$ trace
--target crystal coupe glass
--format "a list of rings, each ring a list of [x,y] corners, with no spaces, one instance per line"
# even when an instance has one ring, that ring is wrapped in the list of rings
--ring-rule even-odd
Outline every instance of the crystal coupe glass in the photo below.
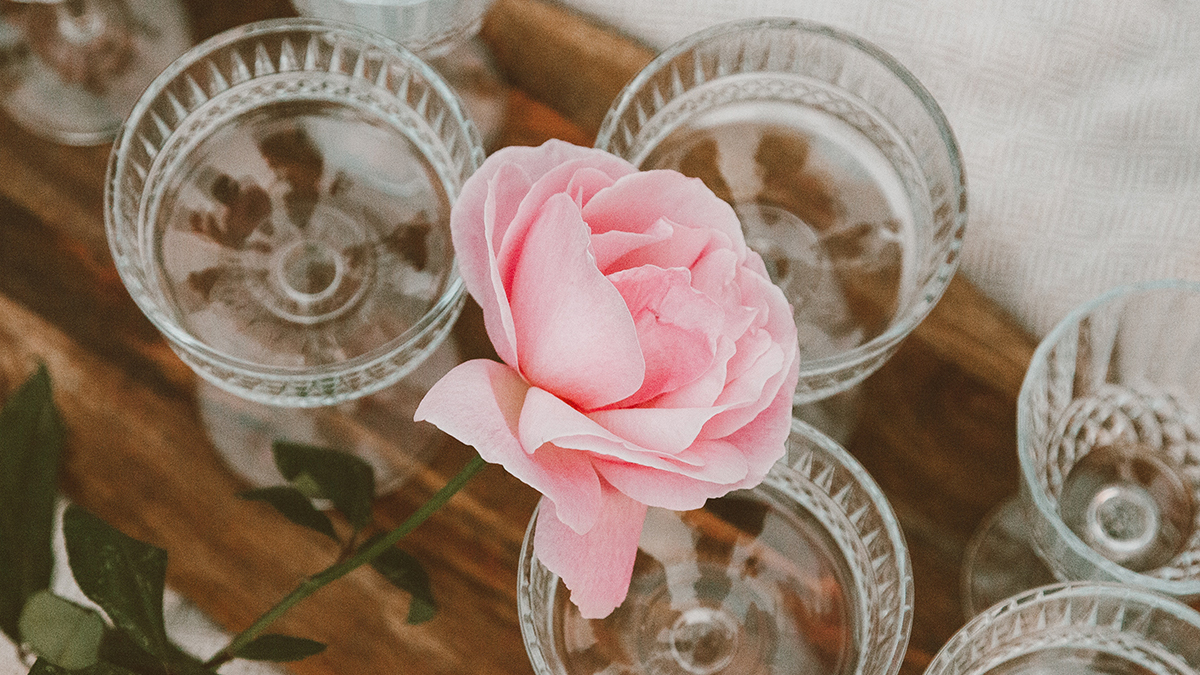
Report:
[[[495,147],[506,114],[508,91],[488,49],[478,37],[484,16],[495,0],[292,0],[293,5],[301,15],[351,23],[382,33],[406,46],[437,70],[462,99],[470,117],[480,131],[486,148]]]
[[[756,19],[719,25],[686,38],[664,51],[630,82],[612,105],[594,143],[645,169],[670,168],[701,179],[737,210],[750,247],[758,251],[795,309],[802,356],[796,404],[812,403],[849,389],[878,368],[934,306],[956,271],[966,218],[965,180],[957,143],[939,107],[922,85],[892,57],[862,40],[832,28],[792,19]]]
[[[539,675],[579,675],[597,673],[692,675],[811,672],[864,675],[895,675],[900,665],[911,629],[913,592],[909,558],[901,530],[886,499],[864,469],[834,441],[802,421],[793,420],[787,458],[778,463],[760,486],[711,501],[700,511],[681,512],[650,508],[641,538],[628,597],[610,616],[600,620],[582,619],[558,577],[541,565],[532,546],[536,513],[525,536],[518,576],[518,604],[522,631],[532,664]]]
[[[193,44],[186,12],[178,0],[0,0],[0,107],[26,130],[64,144],[93,145],[111,141],[143,89],[157,74]]]
[[[214,420],[254,432],[259,424],[267,441],[252,449],[222,442],[237,435],[215,433],[214,443],[243,474],[270,463],[270,437],[308,429],[372,460],[383,483],[411,469],[411,458],[432,430],[412,422],[412,411],[424,391],[410,391],[416,368],[433,362],[466,298],[456,270],[448,227],[450,205],[484,157],[478,134],[454,93],[433,69],[399,44],[360,28],[310,19],[280,19],[241,26],[207,40],[177,60],[150,85],[119,134],[111,156],[105,196],[107,232],[117,269],[134,299],[184,361],[211,385],[200,407]],[[457,361],[451,354],[438,367],[446,370]]]
[[[1073,310],[1041,341],[1029,365],[1017,403],[1017,436],[1020,473],[1019,493],[985,521],[969,546],[963,570],[964,611],[969,615],[1040,580],[1098,580],[1125,583],[1189,601],[1200,598],[1200,399],[1200,284],[1162,279],[1119,287]]]
[[[1035,588],[1003,601],[975,617],[946,643],[927,668],[924,675],[1039,675],[1045,673],[1071,675],[1191,675],[1200,671],[1200,613],[1174,600],[1136,587],[1098,583],[1068,583]]]

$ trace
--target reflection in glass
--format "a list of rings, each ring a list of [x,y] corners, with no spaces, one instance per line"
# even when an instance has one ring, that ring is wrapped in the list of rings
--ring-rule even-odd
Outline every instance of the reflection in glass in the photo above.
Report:
[[[1200,285],[1166,279],[1120,287],[1071,311],[1040,343],[1029,366],[1018,400],[1017,438],[1021,480],[1019,494],[985,523],[969,548],[963,571],[964,604],[969,615],[1028,586],[1024,575],[1040,560],[1040,578],[1117,581],[1185,599],[1200,598],[1200,509]],[[1020,572],[1002,561],[1020,555],[1032,563]]]
[[[784,672],[812,672],[892,675],[898,670],[908,640],[913,596],[910,567],[903,537],[890,507],[869,476],[844,449],[806,423],[795,420],[790,438],[788,459],[775,466],[761,486],[709,501],[705,508],[685,513],[651,508],[643,528],[628,598],[611,615],[598,621],[581,618],[559,579],[540,564],[532,547],[536,513],[526,535],[518,581],[518,599],[527,651],[538,675],[608,673],[701,675]]]
[[[450,89],[427,64],[383,37],[357,28],[308,19],[285,19],[246,25],[214,37],[167,69],[142,96],[114,145],[106,201],[109,239],[122,281],[179,355],[202,376],[200,409],[218,449],[254,483],[276,483],[269,447],[277,439],[339,447],[371,461],[382,489],[394,488],[436,446],[434,428],[412,422],[413,411],[429,385],[460,360],[449,333],[466,299],[456,271],[448,231],[450,204],[484,157],[477,133]]]
[[[595,143],[645,169],[670,168],[700,179],[736,209],[750,246],[761,254],[770,274],[794,305],[802,353],[801,378],[794,400],[805,419],[825,419],[821,427],[841,440],[853,426],[853,400],[831,401],[834,395],[849,390],[878,368],[933,307],[956,270],[966,216],[964,176],[956,142],[937,104],[909,72],[885,53],[859,39],[827,27],[796,20],[758,19],[716,26],[679,41],[654,60],[625,88],[610,109]]]

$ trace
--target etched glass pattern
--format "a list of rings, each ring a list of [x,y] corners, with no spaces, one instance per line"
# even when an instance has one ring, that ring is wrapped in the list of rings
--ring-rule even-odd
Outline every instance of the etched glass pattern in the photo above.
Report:
[[[837,444],[807,424],[795,420],[786,457],[775,466],[760,487],[713,500],[702,511],[679,514],[653,508],[647,519],[629,597],[608,619],[588,621],[580,619],[559,579],[540,564],[532,547],[536,513],[525,538],[518,578],[519,613],[526,647],[535,671],[541,675],[612,672],[633,673],[716,673],[821,671],[862,675],[894,675],[901,663],[911,627],[913,592],[910,564],[902,533],[886,499],[862,467]]]
[[[595,144],[644,168],[672,168],[701,179],[736,208],[750,246],[762,254],[769,273],[795,306],[803,358],[795,403],[815,402],[852,387],[878,368],[935,305],[956,270],[966,219],[965,179],[956,141],[938,106],[916,79],[890,56],[859,39],[830,28],[796,20],[760,19],[721,25],[688,37],[662,53],[623,90],[602,124]]]
[[[1128,583],[1182,598],[1200,597],[1200,423],[1200,284],[1157,280],[1119,288],[1073,311],[1044,339],[1033,357],[1018,400],[1018,453],[1021,471],[1021,495],[1035,548],[1060,579],[1092,579]]]
[[[323,406],[372,393],[398,381],[440,344],[466,300],[448,235],[449,207],[484,155],[476,128],[467,119],[458,98],[431,68],[399,44],[365,30],[312,19],[282,19],[252,24],[218,35],[184,55],[154,81],[136,105],[114,145],[105,194],[107,230],[117,268],[130,293],[182,358],[207,380],[246,399],[274,405]]]
[[[1181,675],[1195,673],[1200,666],[1200,614],[1183,604],[1145,590],[1113,584],[1072,583],[1039,587],[1007,599],[979,614],[951,638],[931,662],[924,675],[1032,675],[1036,673],[1069,673],[1073,675]]]

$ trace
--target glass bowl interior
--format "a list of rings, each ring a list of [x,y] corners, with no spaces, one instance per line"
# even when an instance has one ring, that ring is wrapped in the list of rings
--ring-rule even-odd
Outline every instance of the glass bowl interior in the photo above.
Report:
[[[187,362],[209,381],[248,399],[279,405],[324,405],[374,392],[401,379],[443,340],[466,297],[456,270],[448,228],[450,205],[484,156],[478,134],[456,97],[435,72],[402,46],[363,29],[311,19],[281,19],[243,26],[214,37],[184,55],[154,81],[136,105],[113,147],[106,192],[106,225],[117,268],[135,300]]]
[[[822,399],[853,386],[877,369],[936,303],[956,270],[967,215],[965,180],[957,143],[938,105],[918,81],[889,55],[860,39],[828,27],[797,20],[757,19],[716,26],[686,38],[661,54],[629,83],[608,111],[595,144],[645,169],[671,168],[700,179],[736,208],[749,245],[761,254],[772,277],[795,306],[803,356],[797,404]]]
[[[1060,579],[1092,579],[1128,583],[1182,598],[1200,597],[1200,284],[1163,279],[1120,287],[1074,310],[1047,335],[1034,354],[1018,399],[1018,455],[1021,472],[1021,495],[1035,548]]]
[[[758,487],[713,500],[702,510],[682,513],[652,508],[645,523],[628,598],[608,618],[585,621],[571,603],[559,578],[540,564],[532,547],[536,513],[526,536],[517,579],[521,629],[536,673],[544,674],[616,672],[643,673],[741,673],[772,665],[789,670],[891,675],[899,668],[911,629],[912,587],[910,565],[903,537],[889,505],[868,475],[844,450],[804,422],[794,421],[788,454]]]

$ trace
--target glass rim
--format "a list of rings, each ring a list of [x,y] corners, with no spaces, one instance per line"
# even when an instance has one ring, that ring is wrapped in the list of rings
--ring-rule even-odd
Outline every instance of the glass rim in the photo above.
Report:
[[[1153,591],[1171,596],[1185,597],[1200,595],[1200,578],[1177,580],[1162,579],[1128,569],[1098,553],[1072,531],[1059,515],[1055,503],[1041,487],[1038,468],[1032,456],[1029,422],[1029,403],[1050,353],[1059,343],[1063,337],[1078,326],[1083,318],[1113,301],[1139,294],[1161,291],[1185,291],[1200,296],[1200,283],[1182,279],[1168,278],[1139,281],[1119,285],[1077,306],[1061,319],[1039,343],[1032,357],[1017,398],[1017,450],[1022,490],[1053,530],[1057,539],[1113,580],[1125,584],[1144,587]],[[1049,567],[1058,576],[1052,562]]]
[[[1095,600],[1105,599],[1138,603],[1145,608],[1163,612],[1200,630],[1200,612],[1171,597],[1143,588],[1122,583],[1098,581],[1071,581],[1049,584],[1026,590],[999,601],[970,619],[950,637],[938,651],[925,670],[926,675],[938,675],[949,672],[959,672],[950,669],[960,665],[961,655],[977,647],[981,639],[985,639],[993,633],[987,631],[996,621],[1012,613],[1031,606],[1043,605],[1066,599]],[[962,672],[977,672],[964,668]]]
[[[331,20],[302,17],[287,17],[258,21],[231,28],[202,41],[178,57],[147,86],[114,138],[107,168],[104,193],[105,230],[118,274],[141,310],[177,351],[186,352],[190,367],[202,377],[245,398],[271,404],[298,407],[312,407],[364,396],[396,383],[409,369],[403,367],[382,378],[369,376],[370,383],[347,394],[322,394],[317,384],[364,374],[393,360],[406,349],[420,348],[423,342],[449,331],[464,305],[467,293],[455,257],[451,258],[441,293],[416,323],[383,344],[363,354],[335,363],[299,367],[262,364],[216,350],[194,336],[155,304],[147,287],[144,261],[133,251],[137,246],[122,243],[124,229],[139,230],[140,214],[121,214],[117,204],[119,185],[130,170],[127,158],[136,139],[131,130],[144,121],[160,98],[189,68],[224,49],[275,34],[341,35],[359,45],[384,50],[421,78],[444,104],[467,145],[469,161],[477,169],[484,156],[482,142],[459,97],[440,74],[411,50],[395,40],[362,27]],[[299,385],[313,385],[313,393],[280,395],[231,385],[228,380],[249,377],[286,390]],[[215,368],[234,374],[224,380],[209,371]],[[205,363],[204,369],[193,366],[193,360]],[[237,84],[216,95],[234,90]]]
[[[922,106],[941,139],[952,175],[951,182],[956,188],[955,198],[946,200],[957,205],[949,249],[928,280],[921,287],[911,307],[896,315],[898,319],[873,338],[840,354],[802,361],[802,377],[817,377],[841,372],[850,364],[869,362],[889,353],[920,324],[938,302],[958,269],[968,216],[966,174],[960,147],[945,114],[930,92],[908,69],[889,53],[861,37],[823,23],[791,17],[761,17],[726,22],[699,31],[679,40],[660,53],[627,83],[610,106],[598,131],[593,147],[610,151],[621,118],[634,103],[640,91],[672,62],[685,53],[712,41],[746,30],[763,30],[820,35],[857,51],[878,63],[901,82]],[[821,393],[814,399],[797,390],[798,399],[818,400],[829,395]]]
[[[853,675],[895,675],[902,666],[912,629],[914,584],[910,557],[902,527],[890,503],[874,479],[855,457],[834,440],[803,420],[792,417],[789,438],[797,435],[814,444],[834,463],[849,474],[857,487],[861,489],[879,516],[888,545],[888,552],[898,573],[897,594],[897,617],[894,631],[882,642],[881,651],[869,651],[874,645],[868,645],[858,654]],[[536,671],[544,664],[551,672],[558,673],[546,657],[546,653],[556,653],[553,647],[538,639],[539,631],[535,629],[529,589],[535,569],[545,569],[537,559],[533,549],[532,540],[543,496],[539,500],[526,527],[518,562],[518,616],[524,644]],[[786,453],[772,468],[762,484],[774,490],[787,490],[781,484],[800,472],[793,468]],[[818,521],[813,521],[833,538],[837,550],[844,554],[840,540],[829,532],[830,528]],[[889,664],[886,670],[866,670],[867,664],[881,661]],[[836,503],[838,498],[820,487],[821,495]],[[842,513],[853,526],[858,524],[848,513]],[[866,605],[867,598],[858,598],[859,605]],[[868,633],[878,626],[873,623],[867,626]],[[558,577],[547,571],[557,583]],[[811,482],[806,476],[799,479]],[[772,477],[780,478],[774,483]]]
[[[898,620],[897,629],[886,641],[887,645],[877,658],[889,664],[886,670],[868,672],[863,669],[870,657],[860,659],[855,675],[895,675],[902,667],[912,628],[914,585],[910,556],[905,535],[894,509],[875,479],[857,459],[836,441],[814,426],[798,418],[792,418],[790,435],[799,435],[817,446],[852,476],[856,484],[867,496],[871,504],[878,513],[890,546],[889,554],[894,556],[899,579],[897,591],[899,597],[898,608],[901,614]],[[794,472],[786,456],[772,468],[768,478],[779,469]],[[851,514],[845,513],[852,523]],[[829,495],[833,500],[838,499],[833,495]]]

